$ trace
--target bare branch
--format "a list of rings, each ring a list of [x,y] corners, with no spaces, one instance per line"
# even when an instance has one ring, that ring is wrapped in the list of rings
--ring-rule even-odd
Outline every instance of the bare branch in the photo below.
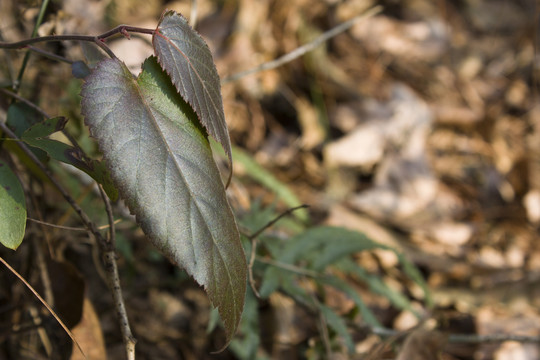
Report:
[[[258,243],[257,238],[261,233],[274,224],[282,218],[290,214],[296,210],[303,208],[307,208],[309,206],[304,204],[287,210],[266,224],[252,235],[248,236],[248,239],[252,241],[252,244],[250,258],[248,269],[249,283],[256,297],[260,298],[259,292],[257,291],[253,275],[253,268],[256,257],[256,250]]]
[[[453,343],[472,344],[495,343],[499,343],[507,341],[514,341],[522,343],[540,343],[540,336],[531,336],[508,334],[487,334],[483,335],[475,334],[450,334],[448,338],[448,342]],[[376,335],[383,337],[391,337],[400,335],[402,332],[391,329],[380,327],[362,327]]]
[[[282,218],[288,215],[297,210],[304,208],[308,208],[310,206],[306,204],[304,204],[291,208],[290,208],[279,215],[254,233],[247,238],[250,240],[252,240],[259,236],[260,234],[280,220]]]
[[[98,36],[86,35],[75,35],[71,34],[65,35],[53,35],[31,38],[16,42],[4,42],[0,41],[0,48],[9,49],[20,49],[28,47],[30,45],[43,42],[75,41],[80,41],[93,42],[97,44],[104,43],[104,40],[116,34],[121,34],[129,38],[129,32],[133,32],[147,34],[152,34],[156,30],[125,25],[120,25]]]
[[[313,50],[323,43],[352,27],[352,26],[358,22],[373,16],[381,12],[383,7],[379,6],[375,6],[361,15],[355,17],[327,31],[312,41],[274,60],[262,64],[256,67],[230,76],[222,80],[222,85],[235,81],[252,74],[276,68],[294,60]]]
[[[136,340],[132,334],[130,327],[122,293],[116,260],[116,254],[114,249],[115,239],[115,231],[114,220],[111,203],[102,186],[99,185],[100,194],[105,204],[107,214],[109,223],[109,235],[107,240],[103,243],[99,244],[105,263],[105,267],[107,274],[107,279],[109,283],[109,287],[112,293],[118,318],[119,320],[124,343],[126,350],[126,355],[128,360],[135,360],[135,350]]]

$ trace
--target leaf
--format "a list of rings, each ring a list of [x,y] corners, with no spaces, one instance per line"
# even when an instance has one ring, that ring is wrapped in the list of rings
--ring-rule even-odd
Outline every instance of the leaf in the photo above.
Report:
[[[34,109],[24,103],[20,102],[15,102],[9,106],[8,110],[6,123],[13,131],[19,138],[25,130],[26,131],[30,126],[43,120],[43,116]]]
[[[21,134],[21,138],[43,138],[63,129],[65,126],[68,120],[66,117],[57,117],[44,120],[34,124],[27,129]]]
[[[364,322],[374,327],[380,327],[381,325],[377,319],[374,314],[364,302],[359,295],[357,291],[353,288],[345,281],[337,277],[333,276],[329,276],[327,277],[322,277],[321,281],[341,291],[351,298],[354,302],[358,308],[362,317]]]
[[[247,266],[234,217],[226,198],[225,191],[218,169],[214,161],[207,137],[190,106],[182,100],[153,56],[145,61],[141,75],[135,80],[124,64],[116,60],[103,60],[86,80],[82,90],[82,111],[92,136],[97,139],[116,185],[129,208],[134,213],[144,232],[157,247],[172,260],[182,266],[200,284],[204,286],[213,305],[217,307],[224,324],[229,342],[239,323],[243,307],[246,288]]]
[[[344,256],[352,254],[359,251],[375,249],[383,246],[376,243],[366,238],[363,234],[337,227],[323,226],[310,228],[290,239],[277,255],[273,256],[281,263],[288,264],[293,264],[301,260],[307,260],[306,268],[313,269],[317,272],[323,271],[326,266]],[[271,266],[265,270],[261,287],[259,291],[262,298],[265,298],[275,291],[286,282],[290,281],[290,274],[282,269]]]
[[[350,353],[354,352],[354,343],[352,338],[348,331],[347,326],[344,319],[337,315],[332,309],[322,304],[317,305],[323,316],[324,316],[329,327],[333,329],[337,334],[341,336],[345,343]]]
[[[428,285],[424,279],[419,269],[412,263],[402,254],[394,250],[403,268],[404,273],[415,282],[415,283],[421,287],[424,292],[426,305],[430,308],[434,306],[434,304]]]
[[[362,251],[380,248],[384,248],[384,245],[374,242],[361,233],[337,227],[319,227],[301,234],[301,238],[309,239],[321,242],[322,248],[317,250],[314,254],[315,256],[310,257],[312,268],[317,271],[323,271],[325,267],[346,256]]]
[[[234,162],[239,163],[243,166],[247,174],[262,185],[272,191],[289,207],[296,207],[302,205],[302,204],[298,198],[288,186],[276,178],[272,173],[265,169],[256,162],[251,155],[237,147],[233,147],[233,153],[232,153]],[[308,211],[305,209],[299,209],[292,214],[301,220],[308,221]]]
[[[365,237],[364,235],[357,232],[338,227],[324,226],[310,228],[294,237],[290,240],[282,251],[283,255],[278,259],[282,262],[292,263],[302,259],[310,260],[309,267],[321,272],[324,267],[341,257],[365,250],[370,250],[378,248],[384,248],[384,245],[378,244]]]
[[[291,274],[277,267],[271,266],[266,268],[264,273],[261,286],[259,290],[259,294],[262,299],[266,299],[274,292],[278,290],[281,285],[282,287],[284,283],[292,281],[292,277]]]
[[[351,259],[347,259],[338,264],[338,268],[351,274],[355,275],[366,282],[370,289],[372,291],[385,297],[397,308],[412,311],[417,317],[421,316],[412,307],[410,300],[406,297],[388,286],[380,276],[369,274],[367,271],[356,264]]]
[[[102,185],[104,190],[112,201],[118,200],[118,192],[111,180],[109,171],[102,162],[88,158],[82,151],[74,147],[59,141],[45,138],[55,132],[63,129],[67,121],[65,117],[57,117],[48,119],[33,125],[22,134],[21,139],[30,146],[34,147],[46,152],[52,158],[58,161],[74,166],[89,175],[97,182]]]
[[[36,111],[36,110],[25,103],[21,102],[15,102],[9,105],[6,122],[7,126],[19,137],[29,128],[33,125],[43,120],[43,115]],[[18,146],[8,143],[5,147],[11,152],[16,153],[19,158],[21,151]],[[38,149],[32,149],[34,154],[42,161],[46,161],[47,158],[45,153]],[[28,156],[23,154],[24,158],[23,163],[27,166],[31,168],[34,173],[38,167],[34,165],[30,165],[31,162],[26,161]]]
[[[232,175],[232,156],[231,145],[223,108],[220,79],[208,46],[200,35],[192,29],[184,17],[173,11],[168,11],[163,14],[153,35],[153,46],[159,62],[164,71],[171,76],[172,81],[178,92],[193,109],[210,136],[220,143],[228,156],[230,172],[227,182],[228,184]]]
[[[17,177],[4,161],[0,160],[0,243],[11,249],[16,250],[21,243],[24,237],[27,216],[25,198],[23,189]]]

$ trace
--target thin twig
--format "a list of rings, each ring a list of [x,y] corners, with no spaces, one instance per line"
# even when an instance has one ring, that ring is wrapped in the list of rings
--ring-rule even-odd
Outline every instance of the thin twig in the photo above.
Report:
[[[38,33],[39,26],[40,26],[44,18],[49,2],[49,0],[44,0],[41,5],[40,9],[31,37],[35,38]],[[13,89],[16,93],[20,85],[30,56],[29,52],[26,52],[25,56],[24,56],[22,64],[18,74],[17,80],[13,83]]]
[[[73,227],[65,226],[54,224],[36,219],[31,218],[27,217],[27,220],[33,222],[43,225],[47,226],[64,230],[73,231],[77,231],[84,232],[88,231],[87,229],[80,227]],[[109,225],[104,225],[96,227],[100,230],[103,230],[108,228],[111,226]],[[123,219],[118,219],[114,221],[114,224],[119,224],[122,220]]]
[[[13,61],[12,57],[10,53],[6,51],[7,52],[4,52],[5,59],[4,63],[7,68],[7,71],[9,75],[9,80],[12,85],[15,80],[15,70],[13,66]],[[5,40],[2,34],[2,30],[0,27],[0,41],[1,41]]]
[[[250,286],[252,290],[257,298],[261,298],[260,294],[257,289],[256,286],[253,274],[253,268],[256,256],[256,250],[258,243],[257,239],[256,238],[252,240],[250,259],[248,267],[248,278]]]
[[[496,334],[480,335],[472,334],[474,335],[464,334],[451,334],[447,340],[452,343],[467,343],[471,344],[488,343],[498,343],[508,341],[514,341],[524,343],[540,343],[540,336],[528,336],[508,334]]]
[[[379,6],[375,6],[364,13],[336,26],[330,30],[327,31],[312,41],[274,60],[262,64],[254,68],[234,74],[222,80],[221,84],[223,85],[235,81],[252,74],[276,68],[294,60],[313,50],[323,43],[352,27],[352,26],[358,22],[373,16],[381,12],[383,7]]]
[[[108,277],[108,284],[113,295],[114,301],[117,308],[117,313],[120,323],[121,329],[129,328],[123,299],[118,297],[121,293],[119,283],[119,279],[118,270],[116,264],[116,256],[114,252],[114,248],[110,249],[106,240],[88,216],[63,187],[60,183],[49,170],[23,142],[16,142],[23,152],[35,162],[37,166],[41,169],[74,210],[81,219],[86,228],[93,234],[102,250],[106,266],[105,267]],[[127,356],[128,360],[135,360],[135,340],[131,334],[127,334],[124,338]],[[0,120],[0,129],[13,139],[18,139],[16,135]]]
[[[540,336],[531,336],[508,334],[488,334],[484,335],[474,334],[449,334],[448,338],[448,342],[453,343],[471,344],[494,343],[499,343],[507,341],[514,341],[524,343],[540,343]],[[366,327],[369,332],[382,337],[389,337],[398,336],[403,332],[382,327]]]
[[[44,297],[49,305],[53,308],[55,305],[55,300],[50,276],[45,260],[42,249],[38,240],[37,236],[32,236],[32,245],[35,250],[36,259],[36,263],[39,274],[43,288]]]
[[[53,53],[36,47],[31,45],[30,45],[26,47],[33,52],[38,54],[44,57],[61,62],[63,62],[68,64],[72,64],[75,62],[67,58]]]
[[[129,32],[148,34],[152,35],[155,31],[154,29],[150,29],[124,25],[120,25],[98,36],[86,35],[76,35],[72,34],[64,35],[51,35],[27,39],[16,42],[0,42],[0,48],[9,49],[20,49],[36,43],[47,42],[76,41],[80,41],[93,42],[99,45],[99,42],[103,43],[104,40],[116,34],[121,34],[129,38]]]
[[[41,345],[42,345],[45,351],[47,358],[51,358],[51,355],[53,351],[53,347],[49,336],[47,332],[43,326],[36,326],[36,330],[41,341]],[[28,311],[32,319],[32,322],[37,325],[42,323],[40,315],[38,309],[34,306],[29,306]]]
[[[318,316],[318,321],[320,328],[320,332],[327,359],[332,359],[332,347],[330,341],[330,336],[329,336],[327,320],[323,313],[320,309],[320,303],[313,293],[312,295],[312,299],[315,303],[319,305]]]
[[[256,257],[256,249],[258,245],[258,241],[257,238],[260,234],[278,221],[285,216],[286,216],[299,209],[308,207],[308,205],[304,204],[287,210],[272,220],[247,238],[252,241],[252,244],[249,265],[248,266],[248,277],[249,283],[256,297],[260,298],[260,295],[256,287],[253,274],[253,268]]]
[[[306,204],[303,204],[298,206],[291,208],[288,209],[272,220],[248,237],[249,240],[252,240],[259,236],[260,234],[273,225],[281,219],[286,216],[297,210],[304,208],[308,208],[310,206]]]
[[[119,25],[113,29],[97,36],[81,35],[52,35],[40,37],[36,37],[16,42],[6,42],[0,41],[0,48],[9,49],[19,49],[26,48],[33,44],[44,42],[63,41],[80,41],[93,42],[104,51],[112,58],[117,60],[117,57],[105,43],[105,40],[110,37],[117,34],[121,34],[129,39],[129,32],[148,34],[153,34],[156,30],[125,25]],[[20,80],[16,83],[14,87],[16,89]],[[26,52],[25,58],[26,60],[29,54]]]
[[[136,340],[131,331],[120,284],[120,282],[116,260],[115,245],[115,233],[114,218],[112,208],[110,201],[101,185],[99,185],[99,191],[103,201],[104,202],[109,223],[109,235],[107,240],[100,244],[105,263],[105,268],[108,274],[107,278],[109,282],[109,286],[112,292],[118,317],[120,321],[121,330],[126,351],[127,360],[135,360],[135,350]]]
[[[107,215],[109,224],[109,232],[108,243],[113,249],[115,245],[115,222],[112,207],[109,199],[104,190],[102,185],[98,184],[100,194],[103,201],[105,205]]]
[[[118,60],[118,58],[114,52],[104,43],[106,42],[99,40],[101,39],[96,38],[95,40],[94,38],[94,43],[104,51],[109,57],[113,59]]]
[[[71,332],[54,311],[32,286],[13,268],[0,256],[0,261],[27,287],[46,308],[53,316],[72,340],[76,345],[83,356],[86,358],[85,354],[81,347]]]
[[[13,98],[22,102],[46,118],[50,118],[48,114],[42,109],[27,99],[23,97],[12,91],[2,88],[0,88],[0,93],[1,93]]]
[[[55,255],[54,250],[52,246],[52,243],[49,232],[48,233],[47,229],[43,228],[42,231],[50,257],[53,258]],[[35,195],[32,193],[30,193],[30,199],[31,199],[34,210],[39,218],[39,219],[43,219],[43,217]],[[33,180],[31,177],[29,187],[31,190],[33,187]],[[55,305],[51,303],[51,305],[53,305],[54,306]],[[28,215],[27,218],[28,220]]]
[[[314,278],[318,278],[324,276],[314,271],[308,270],[304,268],[300,267],[290,264],[280,262],[269,259],[262,258],[257,256],[256,261],[263,263],[292,272],[297,274],[306,276]]]

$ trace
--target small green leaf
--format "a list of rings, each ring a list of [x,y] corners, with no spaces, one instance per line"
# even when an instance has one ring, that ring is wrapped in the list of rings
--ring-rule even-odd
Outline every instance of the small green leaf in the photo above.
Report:
[[[30,146],[34,147],[46,152],[52,158],[56,160],[76,167],[86,173],[103,186],[104,190],[112,201],[118,200],[118,191],[114,186],[108,170],[103,163],[89,158],[80,150],[63,142],[45,138],[55,132],[62,130],[67,122],[67,119],[63,117],[57,117],[48,119],[33,125],[22,134],[21,139]]]
[[[141,75],[135,80],[123,62],[111,59],[102,61],[87,78],[82,90],[82,111],[92,136],[97,139],[114,182],[145,233],[158,248],[173,261],[182,266],[199,284],[203,285],[213,305],[218,308],[229,342],[238,326],[243,308],[247,279],[247,266],[233,212],[227,200],[223,183],[213,157],[207,136],[190,106],[180,97],[170,80],[160,67],[155,57],[151,57],[145,61]]]
[[[8,110],[6,124],[12,129],[15,134],[19,137],[29,128],[33,125],[42,121],[44,117],[34,109],[24,103],[20,102],[15,102],[9,106]]]
[[[11,249],[16,250],[21,243],[24,237],[27,217],[25,198],[23,189],[17,177],[4,161],[0,160],[0,243]]]
[[[424,292],[425,296],[426,305],[429,307],[433,307],[434,303],[432,298],[427,284],[419,270],[416,266],[412,263],[402,254],[396,251],[395,252],[403,268],[404,273],[418,285],[421,287]]]
[[[273,266],[269,266],[265,270],[262,281],[259,291],[261,298],[265,299],[269,297],[272,293],[278,290],[280,286],[282,286],[285,281],[290,281],[292,275],[283,270]]]
[[[272,173],[265,169],[256,162],[251,155],[237,147],[233,147],[232,150],[233,161],[243,166],[246,172],[246,174],[265,187],[275,193],[277,197],[290,207],[296,207],[302,205],[302,204],[296,195],[290,189],[287,185],[277,179]],[[301,220],[308,220],[308,213],[306,209],[299,209],[292,214]]]
[[[21,137],[23,133],[33,125],[43,121],[43,115],[38,112],[27,104],[20,102],[15,102],[9,106],[7,116],[6,123],[9,128],[13,130],[17,137]],[[42,161],[47,161],[47,156],[41,149],[32,149],[32,152]],[[16,153],[21,152],[18,147],[8,143],[6,147],[12,152]],[[33,173],[38,168],[34,165],[24,164],[32,168]],[[22,155],[24,159],[28,156]],[[16,155],[20,158],[19,154]]]
[[[56,117],[54,118],[50,118],[40,122],[36,123],[31,126],[21,134],[21,138],[43,138],[49,136],[55,132],[63,130],[68,120],[64,117]]]
[[[364,321],[368,324],[375,327],[380,327],[381,325],[377,319],[374,314],[364,302],[358,294],[358,292],[354,289],[345,281],[337,277],[333,276],[321,277],[321,281],[329,285],[330,285],[346,294],[349,298],[353,300],[360,312]]]
[[[391,288],[384,282],[380,276],[370,274],[364,269],[359,266],[349,259],[347,259],[338,264],[338,268],[356,276],[366,282],[370,289],[372,291],[385,297],[397,308],[412,311],[415,315],[420,316],[414,310],[409,299],[400,293]]]
[[[331,309],[323,304],[319,304],[318,307],[322,314],[325,318],[328,325],[331,328],[344,340],[349,352],[351,353],[354,352],[354,343],[352,338],[347,328],[347,326],[343,318],[339,316]]]
[[[359,251],[377,249],[385,247],[370,240],[360,233],[338,227],[324,226],[310,228],[291,239],[282,251],[282,256],[278,259],[282,262],[293,263],[300,259],[309,260],[309,267],[321,272],[324,267],[343,256],[352,254]]]

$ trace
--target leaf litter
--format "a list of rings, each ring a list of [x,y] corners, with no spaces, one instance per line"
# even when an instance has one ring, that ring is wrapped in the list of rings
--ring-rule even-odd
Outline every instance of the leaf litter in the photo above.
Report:
[[[458,323],[452,332],[485,334],[517,332],[535,337],[540,330],[536,323],[526,320],[539,318],[536,289],[540,260],[537,238],[540,183],[540,135],[538,99],[535,89],[534,11],[529,3],[498,0],[496,6],[487,1],[445,2],[440,6],[428,0],[387,3],[383,13],[326,43],[316,59],[300,58],[282,67],[253,75],[223,86],[224,107],[233,145],[248,149],[256,161],[293,190],[302,202],[310,204],[313,220],[365,231],[371,238],[403,251],[409,259],[422,267],[438,308],[450,323]],[[293,50],[304,43],[302,32],[312,27],[323,31],[350,17],[351,9],[368,8],[373,1],[318,2],[277,0],[256,2],[244,1],[220,7],[209,1],[199,1],[200,14],[197,29],[205,39],[218,39],[219,43],[211,43],[220,77],[230,76]],[[198,291],[194,286],[185,290],[172,289],[166,278],[175,276],[167,262],[157,260],[138,232],[130,236],[131,250],[140,261],[122,260],[125,272],[137,274],[137,282],[126,281],[128,307],[137,310],[133,320],[140,329],[139,350],[143,356],[203,358],[214,348],[201,325],[207,322],[209,305],[193,295]],[[152,290],[158,287],[182,299],[184,304],[202,317],[196,326],[163,324],[150,312],[145,314]],[[433,343],[448,355],[464,359],[481,358],[506,359],[515,356],[535,358],[539,347],[512,343],[473,346],[459,352],[453,344]],[[317,336],[316,323],[305,321],[306,314],[288,310],[288,327],[273,335],[296,334],[286,351],[294,352]],[[239,171],[229,193],[242,195],[240,212],[257,199],[268,205],[276,201],[275,195]],[[369,270],[399,280],[388,284],[398,287],[400,276],[393,261],[376,252],[359,255],[358,260]],[[391,327],[400,314],[386,299],[372,294],[361,284],[354,285],[368,305],[377,309],[383,323]],[[106,298],[92,287],[91,296],[110,342],[119,344]],[[121,13],[121,23],[158,22],[158,17],[149,18]],[[359,336],[357,348],[369,353],[377,343],[368,336]],[[145,325],[165,328],[159,340],[143,330]],[[53,82],[61,71],[52,66],[53,72],[42,74],[42,82]],[[280,350],[269,333],[266,349],[278,355]],[[420,304],[422,300],[410,284],[408,296]],[[346,309],[351,302],[336,299],[331,306]],[[334,153],[336,146],[349,141],[345,151]],[[49,103],[50,93],[40,97],[47,109]],[[56,203],[52,194],[43,195],[50,205]],[[92,284],[98,274],[91,273],[84,278]],[[269,308],[281,309],[278,298]],[[418,120],[420,113],[428,114],[425,122]],[[374,146],[362,150],[368,138]],[[281,235],[285,230],[274,229],[270,234]],[[165,7],[172,9],[183,4],[169,3]],[[118,231],[129,235],[127,224]],[[80,29],[80,33],[94,33],[93,29]],[[56,19],[56,34],[63,22]],[[132,0],[122,0],[124,10]],[[505,17],[495,14],[504,7]],[[388,349],[391,358],[399,355]],[[17,9],[17,2],[6,1]]]

